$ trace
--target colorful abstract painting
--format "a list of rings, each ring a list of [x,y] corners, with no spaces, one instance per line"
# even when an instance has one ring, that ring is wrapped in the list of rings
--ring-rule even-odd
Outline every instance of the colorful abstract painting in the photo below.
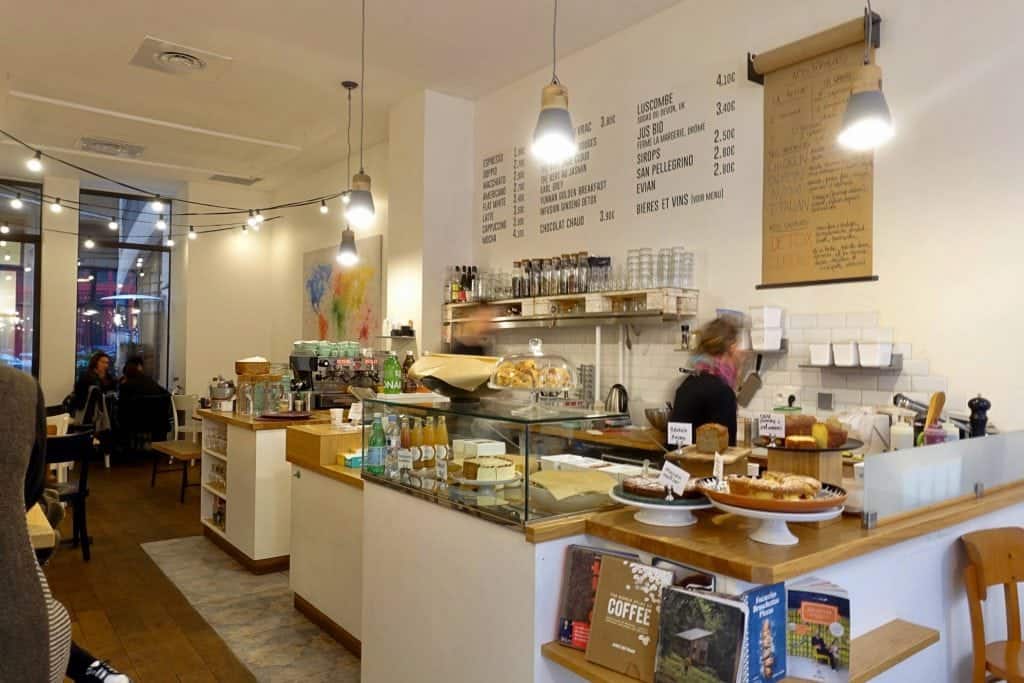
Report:
[[[357,240],[357,249],[360,259],[355,266],[348,268],[341,267],[336,260],[337,247],[330,247],[305,253],[303,257],[303,280],[302,313],[303,338],[307,340],[358,340],[364,346],[370,344],[373,336],[380,334],[382,318],[382,270],[381,265],[382,237],[378,235]]]

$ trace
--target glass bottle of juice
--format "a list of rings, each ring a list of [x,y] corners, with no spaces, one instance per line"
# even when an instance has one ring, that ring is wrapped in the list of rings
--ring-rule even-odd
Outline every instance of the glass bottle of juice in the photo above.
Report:
[[[397,459],[398,463],[398,470],[400,475],[406,473],[413,468],[413,460],[411,448],[411,433],[410,429],[409,418],[403,415],[401,418],[399,434],[399,447]]]
[[[412,418],[412,426],[410,434],[410,450],[412,455],[413,469],[418,470],[423,468],[421,447],[423,443],[423,435],[421,422],[419,418]]]
[[[436,466],[435,453],[435,442],[434,417],[426,417],[424,422],[423,435],[423,442],[421,448],[421,455],[422,469],[429,471],[429,475],[433,475],[433,471]]]
[[[366,455],[366,471],[371,474],[379,476],[384,474],[384,461],[387,448],[387,444],[382,422],[382,417],[379,415],[374,415],[371,433],[368,442],[368,447]]]
[[[434,437],[435,447],[436,470],[438,482],[443,482],[447,480],[448,472],[448,466],[450,462],[451,455],[451,451],[449,447],[449,439],[445,416],[438,416]]]
[[[396,415],[388,415],[385,422],[385,434],[387,445],[387,449],[385,463],[385,476],[390,479],[397,479],[399,470],[398,465],[398,455],[400,434]]]

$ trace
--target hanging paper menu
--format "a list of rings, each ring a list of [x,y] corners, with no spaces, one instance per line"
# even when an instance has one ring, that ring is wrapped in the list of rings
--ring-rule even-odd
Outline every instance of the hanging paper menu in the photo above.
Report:
[[[839,146],[837,140],[851,87],[864,59],[863,42],[836,49],[765,74],[762,286],[819,283],[873,278],[873,152],[851,152]]]

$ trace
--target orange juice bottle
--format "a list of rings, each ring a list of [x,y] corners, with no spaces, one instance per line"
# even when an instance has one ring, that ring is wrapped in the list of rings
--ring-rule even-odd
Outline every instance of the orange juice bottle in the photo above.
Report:
[[[413,469],[418,470],[423,469],[422,456],[423,433],[420,418],[412,418],[412,427],[410,435],[410,449],[412,453],[413,465]]]
[[[435,436],[434,421],[433,417],[426,417],[423,432],[423,443],[421,447],[422,456],[421,454],[422,468],[431,470],[431,476],[436,465],[435,454]]]
[[[438,480],[442,482],[447,481],[448,471],[448,467],[451,457],[451,451],[449,447],[449,439],[445,416],[438,416],[435,431],[435,448],[436,470]]]
[[[401,418],[400,433],[400,443],[398,451],[398,465],[399,473],[406,472],[413,468],[413,461],[411,447],[411,433],[410,429],[409,418],[403,415]]]

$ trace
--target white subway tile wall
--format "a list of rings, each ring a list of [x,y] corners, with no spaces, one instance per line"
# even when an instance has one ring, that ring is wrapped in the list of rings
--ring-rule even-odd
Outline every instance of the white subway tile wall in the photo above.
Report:
[[[761,375],[764,384],[745,412],[754,413],[774,407],[776,394],[794,390],[805,412],[826,415],[832,413],[818,410],[818,393],[832,394],[833,413],[852,410],[862,405],[891,404],[892,395],[900,391],[926,403],[933,391],[946,390],[947,378],[931,374],[927,359],[913,357],[911,343],[894,343],[894,353],[904,355],[902,372],[862,370],[813,369],[800,367],[809,363],[809,343],[829,342],[833,339],[892,342],[896,339],[894,329],[881,327],[878,312],[850,312],[842,314],[787,313],[783,336],[788,339],[788,354],[765,354]],[[643,408],[661,406],[674,399],[675,390],[684,377],[679,368],[690,366],[691,354],[679,350],[680,334],[678,325],[640,325],[630,335],[632,350],[623,349],[621,377],[619,363],[619,326],[602,327],[602,374],[598,395],[601,402],[612,384],[622,381],[629,391],[632,417],[635,423],[645,424]],[[509,330],[496,333],[496,355],[525,351],[530,337],[543,338],[545,352],[566,356],[573,365],[595,363],[594,328],[556,328],[545,330]],[[753,361],[741,374],[741,381],[753,368]],[[691,322],[691,330],[698,326]]]

